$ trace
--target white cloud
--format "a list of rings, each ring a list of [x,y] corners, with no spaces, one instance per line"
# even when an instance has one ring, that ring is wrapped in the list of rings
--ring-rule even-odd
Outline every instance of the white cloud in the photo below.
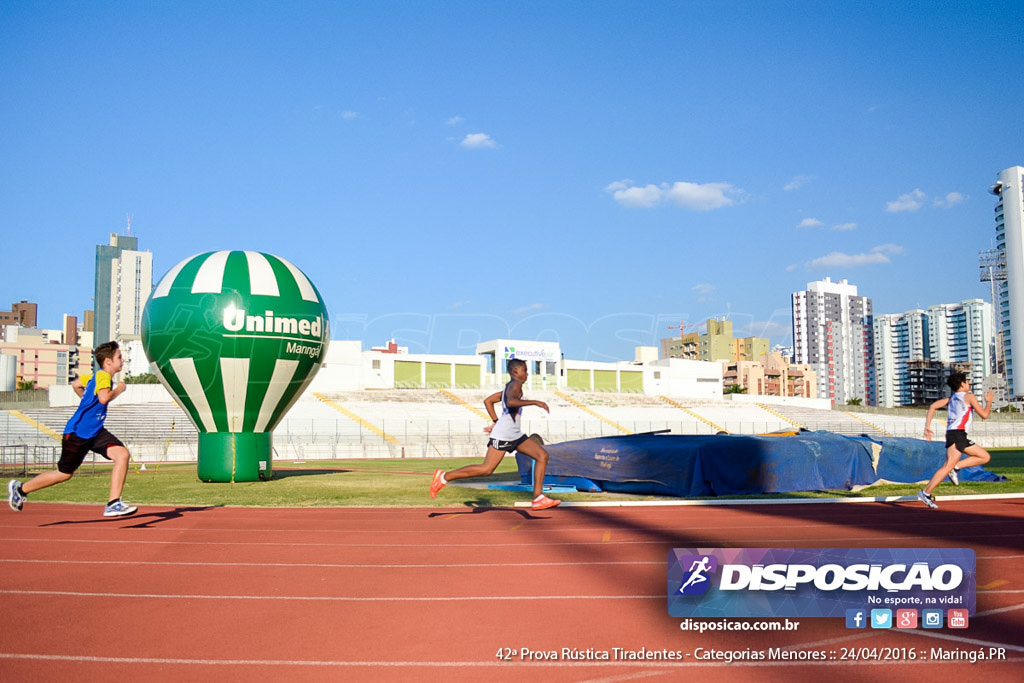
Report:
[[[832,227],[832,231],[849,231],[857,229],[857,223],[853,222],[846,222],[844,223],[837,224]]]
[[[534,303],[514,310],[513,313],[517,315],[537,310],[541,310],[545,307],[544,304],[538,303]]]
[[[886,203],[886,212],[896,212],[915,211],[919,209],[923,206],[926,195],[919,189],[915,189],[914,191],[900,196],[897,200]]]
[[[792,191],[800,188],[813,180],[813,176],[805,175],[797,175],[783,187],[783,191]]]
[[[345,110],[341,112],[341,118],[348,120],[357,118],[359,116],[357,112],[349,110]]]
[[[681,207],[693,210],[706,211],[732,205],[734,201],[728,195],[738,194],[737,190],[727,183],[713,183],[699,184],[682,181],[676,181],[668,192],[669,200]]]
[[[880,264],[891,263],[890,256],[904,252],[901,246],[893,244],[884,244],[872,248],[868,253],[854,254],[848,254],[841,252],[832,252],[824,256],[811,260],[804,265],[811,270],[842,267],[849,268]]]
[[[656,186],[650,185],[643,187],[629,186],[630,181],[619,181],[609,185],[605,190],[612,193],[615,200],[624,206],[633,207],[652,207],[662,199],[662,190]]]
[[[482,133],[467,134],[461,142],[461,146],[468,148],[493,148],[497,146],[497,144],[489,135]]]
[[[805,218],[798,224],[797,228],[810,228],[821,227],[825,224],[823,222],[815,218]]]
[[[716,293],[717,289],[715,285],[707,283],[702,283],[691,287],[691,291],[697,295],[698,302],[709,302],[714,300],[714,294]]]
[[[446,121],[446,125],[452,126],[457,125],[464,122],[464,118],[460,116],[453,116]]]
[[[950,208],[964,201],[967,198],[962,194],[958,192],[950,192],[943,198],[936,198],[933,202],[934,206],[941,208]]]
[[[657,185],[649,184],[641,187],[633,184],[632,180],[624,180],[611,183],[605,188],[622,206],[649,208],[661,203],[670,202],[682,208],[697,211],[707,211],[735,204],[733,197],[741,196],[743,191],[727,183],[709,183],[701,184],[682,181]]]

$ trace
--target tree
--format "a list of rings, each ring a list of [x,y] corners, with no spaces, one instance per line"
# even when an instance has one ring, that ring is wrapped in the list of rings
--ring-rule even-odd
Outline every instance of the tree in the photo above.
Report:
[[[29,380],[21,380],[17,382],[17,390],[20,391],[33,390],[36,388],[35,384],[36,384],[35,380],[27,381]]]
[[[159,384],[160,382],[159,378],[153,373],[144,373],[140,374],[127,376],[124,380],[126,384]]]
[[[736,385],[726,386],[723,390],[723,394],[746,394],[747,389],[741,385]]]
[[[862,404],[862,398],[857,397],[859,398],[852,398],[847,401],[847,405],[852,406],[861,406]]]

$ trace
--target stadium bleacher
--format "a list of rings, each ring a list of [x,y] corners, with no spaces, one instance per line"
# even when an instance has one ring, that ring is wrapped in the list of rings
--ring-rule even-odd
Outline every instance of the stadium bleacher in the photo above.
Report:
[[[483,453],[487,437],[482,430],[489,424],[482,404],[489,391],[475,390],[394,389],[305,394],[291,409],[274,430],[275,459],[308,459],[368,457],[476,457]],[[549,405],[550,414],[536,407],[527,408],[523,418],[524,432],[540,434],[549,444],[590,437],[664,431],[676,434],[758,434],[799,429],[851,435],[921,437],[924,411],[905,413],[848,409],[822,410],[780,403],[719,401],[629,394],[540,391],[528,395]],[[136,460],[196,460],[197,431],[189,418],[174,402],[161,403],[113,404],[108,412],[107,427],[127,444]],[[64,407],[0,412],[0,446],[54,446],[74,408]],[[979,443],[994,447],[1024,445],[1024,421],[975,420],[972,434]],[[938,440],[944,430],[944,413],[932,424]]]

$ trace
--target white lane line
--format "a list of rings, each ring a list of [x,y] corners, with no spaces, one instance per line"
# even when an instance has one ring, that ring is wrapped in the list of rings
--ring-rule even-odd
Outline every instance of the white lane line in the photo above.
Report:
[[[600,600],[666,600],[665,594],[651,595],[576,595],[500,596],[491,595],[477,596],[378,596],[372,597],[342,596],[227,595],[182,594],[154,594],[132,593],[64,591],[0,589],[0,595],[31,596],[43,595],[48,596],[117,599],[217,600],[272,601],[315,601],[338,602],[447,602],[455,600],[464,601],[495,601]]]
[[[821,504],[846,504],[900,502],[913,502],[918,500],[916,495],[845,498],[817,498],[743,499],[720,499],[632,501],[563,501],[560,507],[585,507],[589,508],[610,507],[694,507],[711,506],[782,505]],[[936,496],[935,501],[966,501],[1015,499],[1024,498],[1024,493],[1005,493],[1003,494],[986,494],[943,496]],[[531,506],[531,501],[515,501],[514,508],[526,508]]]
[[[323,569],[423,569],[494,568],[498,567],[521,568],[612,566],[665,566],[665,561],[577,561],[555,562],[507,562],[425,563],[349,563],[279,562],[212,562],[182,561],[126,560],[87,560],[0,558],[0,563],[16,564],[116,566],[121,565],[133,566],[204,567],[304,568]],[[978,589],[976,594],[1015,594],[1024,593],[1024,589]],[[1012,611],[1021,607],[1006,607],[981,613],[975,616],[1003,611]]]
[[[139,560],[84,560],[10,559],[0,558],[0,563],[16,563],[66,565],[95,565],[114,566],[121,565],[215,567],[254,567],[291,568],[335,568],[370,569],[389,568],[396,569],[413,568],[417,569],[430,568],[446,568],[453,569],[463,567],[472,568],[517,567],[549,567],[620,566],[666,566],[666,561],[578,561],[556,562],[508,562],[482,563],[419,563],[397,564],[369,563],[317,563],[231,562],[161,561]]]
[[[508,662],[500,661],[374,661],[235,659],[221,660],[145,657],[122,657],[0,652],[0,659],[92,663],[145,664],[203,666],[283,666],[306,667],[417,668],[485,668],[540,667],[572,668],[587,667],[620,668],[715,668],[758,667],[840,667],[848,669],[854,664],[858,666],[882,666],[935,665],[937,661],[922,660],[880,661],[860,661],[856,662],[819,660],[783,661],[763,661],[735,660],[731,662],[721,661],[649,661],[630,660],[608,661],[593,660],[581,661]],[[985,663],[1012,665],[1023,660],[1009,660]]]
[[[407,543],[360,542],[351,543],[345,542],[214,541],[166,540],[145,540],[117,538],[106,539],[58,538],[0,538],[0,542],[24,542],[42,544],[68,543],[133,545],[196,546],[311,547],[362,548],[438,548],[437,542]],[[762,546],[766,540],[763,536],[748,538],[676,538],[605,541],[597,538],[590,541],[549,541],[542,539],[531,541],[504,543],[485,542],[475,543],[445,543],[445,547],[458,549],[465,548],[531,547],[538,548],[561,547],[603,547],[653,545],[663,547],[690,547],[681,545],[688,542],[698,543],[703,547],[715,547],[722,544],[732,547],[746,547],[739,544],[752,544],[752,548]],[[808,547],[809,542],[817,546],[823,542],[906,542],[908,538],[914,538],[913,534],[903,534],[892,536],[875,536],[866,534],[855,536],[824,536],[772,539],[773,547]],[[945,533],[942,537],[947,543],[961,538],[978,539],[979,533]],[[1023,532],[1018,534],[999,533],[999,543],[1011,538],[1024,537]]]

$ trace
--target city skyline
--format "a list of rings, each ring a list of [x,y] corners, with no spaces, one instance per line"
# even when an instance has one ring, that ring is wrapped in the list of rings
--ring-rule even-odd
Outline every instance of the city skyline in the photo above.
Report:
[[[557,340],[574,359],[621,360],[676,333],[668,326],[728,316],[737,336],[769,337],[773,345],[791,346],[790,294],[826,277],[854,282],[878,315],[991,296],[978,277],[977,252],[994,246],[993,196],[987,192],[1001,170],[1024,162],[1021,93],[997,66],[1015,63],[1023,8],[1014,2],[974,2],[952,7],[744,3],[666,2],[635,7],[526,3],[515,7],[486,3],[359,4],[314,2],[239,8],[193,4],[171,7],[97,2],[6,5],[0,12],[0,87],[8,95],[0,101],[0,228],[41,248],[19,254],[0,275],[0,291],[7,300],[38,302],[40,327],[58,328],[61,314],[93,309],[93,250],[133,215],[132,234],[153,256],[154,281],[192,253],[249,248],[283,256],[307,272],[327,301],[333,337],[380,345],[393,338],[414,352],[457,353],[493,338]]]

